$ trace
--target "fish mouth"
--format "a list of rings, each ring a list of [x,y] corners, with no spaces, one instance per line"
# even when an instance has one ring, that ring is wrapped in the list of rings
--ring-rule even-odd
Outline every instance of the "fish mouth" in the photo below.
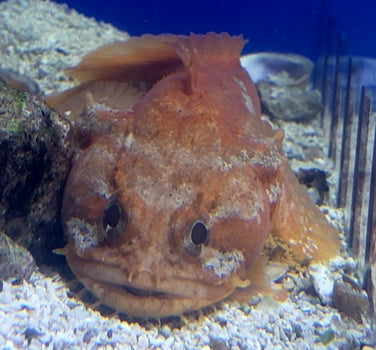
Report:
[[[109,280],[106,276],[87,274],[85,275],[77,272],[77,268],[70,266],[79,280],[82,280],[89,290],[92,289],[89,285],[100,285],[102,288],[116,290],[120,293],[140,299],[175,299],[199,298],[208,299],[221,299],[223,295],[223,289],[226,289],[225,286],[219,285],[207,285],[200,281],[192,279],[176,278],[171,278],[172,283],[166,286],[156,288],[150,284],[142,287],[138,286],[134,283],[129,281],[120,283],[115,280]],[[194,287],[203,286],[204,289],[211,289],[207,296],[205,293],[197,293],[197,289],[193,294]],[[175,291],[173,287],[182,283],[187,285],[186,291],[181,288]]]
[[[129,293],[134,296],[139,297],[146,297],[151,298],[149,297],[162,298],[171,298],[174,294],[164,292],[160,291],[150,290],[137,288],[133,286],[127,285],[119,285],[120,289],[121,287],[125,292]]]
[[[215,296],[199,297],[189,293],[189,289],[184,295],[175,291],[171,292],[162,291],[151,288],[141,288],[128,284],[119,284],[80,275],[82,276],[77,276],[87,289],[95,295],[102,303],[107,305],[119,312],[123,312],[132,317],[141,318],[154,318],[159,319],[167,317],[179,315],[203,308],[227,297],[229,293],[225,294],[221,288],[216,288]],[[195,281],[189,281],[194,283]]]
[[[91,261],[83,259],[74,254],[68,254],[67,259],[70,267],[79,281],[103,303],[109,306],[119,312],[124,312],[130,316],[142,318],[150,318],[148,317],[160,318],[177,315],[196,310],[214,303],[227,297],[235,289],[233,285],[225,284],[210,284],[206,281],[202,281],[192,278],[186,278],[177,276],[166,279],[162,285],[156,286],[151,281],[137,284],[129,280],[126,276],[125,271],[118,267],[104,264],[97,261]]]

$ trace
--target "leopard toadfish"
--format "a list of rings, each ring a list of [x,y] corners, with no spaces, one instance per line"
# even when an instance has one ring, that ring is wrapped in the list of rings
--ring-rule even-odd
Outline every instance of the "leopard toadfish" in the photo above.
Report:
[[[298,182],[286,160],[282,148],[283,130],[273,130],[269,123],[261,118],[260,100],[248,73],[240,66],[239,57],[245,42],[241,36],[209,33],[205,35],[147,35],[104,46],[86,56],[70,73],[81,82],[77,87],[49,98],[48,102],[75,123],[73,135],[76,153],[64,193],[62,219],[68,243],[64,250],[69,265],[79,280],[105,304],[135,317],[164,317],[202,308],[240,292],[257,290],[261,270],[257,267],[261,259],[276,250],[265,248],[267,241],[269,246],[280,247],[295,264],[329,259],[337,254],[339,245],[337,233]]]

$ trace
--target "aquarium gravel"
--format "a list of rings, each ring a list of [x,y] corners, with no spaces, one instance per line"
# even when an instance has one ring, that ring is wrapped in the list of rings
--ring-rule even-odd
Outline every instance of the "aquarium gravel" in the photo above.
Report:
[[[68,298],[68,288],[58,276],[48,277],[40,273],[34,273],[30,283],[24,282],[13,284],[9,281],[4,282],[0,298],[0,343],[3,349],[25,348],[34,349],[63,349],[76,348],[99,349],[148,349],[152,348],[169,349],[283,349],[352,349],[358,347],[370,329],[368,325],[363,326],[347,318],[343,318],[335,309],[311,304],[304,293],[297,296],[295,300],[280,304],[266,298],[261,301],[255,306],[242,305],[224,302],[218,306],[218,310],[202,316],[197,320],[193,320],[179,329],[174,329],[167,325],[145,327],[138,323],[130,323],[118,320],[117,316],[103,317],[98,312],[86,307],[74,297]]]
[[[260,297],[240,306],[237,302],[221,302],[210,310],[194,316],[183,317],[181,326],[176,327],[169,323],[147,322],[129,322],[119,319],[119,315],[103,316],[94,309],[85,305],[79,298],[70,292],[65,279],[49,268],[33,274],[29,282],[9,279],[0,285],[0,348],[5,349],[221,349],[348,349],[361,348],[362,344],[371,344],[375,337],[369,323],[360,324],[329,306],[321,306],[320,299],[331,303],[330,289],[343,271],[355,271],[355,262],[344,254],[333,261],[325,274],[317,273],[322,267],[313,268],[306,273],[292,272],[284,276],[284,286],[293,292],[285,303],[278,303],[266,297]],[[126,39],[128,35],[109,25],[85,17],[68,8],[49,1],[35,0],[11,0],[0,3],[0,68],[17,72],[38,84],[41,91],[47,94],[65,89],[75,83],[64,74],[63,69],[76,64],[85,53],[105,43]],[[315,126],[280,122],[286,133],[285,148],[294,168],[315,166],[330,172],[332,165],[325,160],[322,136]],[[341,227],[343,213],[330,207],[325,207],[329,218],[336,226]],[[329,186],[335,179],[335,173],[329,179]]]

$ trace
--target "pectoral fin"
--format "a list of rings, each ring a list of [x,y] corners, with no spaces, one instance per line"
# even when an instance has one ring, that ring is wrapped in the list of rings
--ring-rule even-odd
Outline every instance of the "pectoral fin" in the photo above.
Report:
[[[286,165],[281,168],[280,173],[284,177],[280,179],[281,189],[277,203],[272,218],[272,234],[274,238],[282,239],[297,261],[301,263],[313,260],[316,262],[330,259],[334,257],[338,254],[339,244],[338,232],[333,226],[329,224],[324,215],[310,198],[307,192],[304,188],[298,181],[291,169]]]

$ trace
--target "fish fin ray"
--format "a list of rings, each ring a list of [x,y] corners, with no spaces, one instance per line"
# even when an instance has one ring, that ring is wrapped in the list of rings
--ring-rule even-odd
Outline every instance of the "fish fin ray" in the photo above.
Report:
[[[282,239],[298,261],[302,263],[314,260],[315,262],[328,260],[338,255],[339,245],[338,231],[333,226],[329,224],[324,215],[311,199],[303,186],[299,183],[292,170],[287,166],[283,166],[281,170],[284,174],[284,180],[281,187],[282,188],[275,211],[272,218],[273,236]]]
[[[131,38],[123,42],[115,42],[111,44],[105,45],[94,51],[86,55],[78,66],[67,71],[80,82],[84,82],[98,80],[126,80],[143,81],[153,84],[164,76],[174,71],[182,66],[182,62],[173,49],[171,45],[177,39],[177,35],[167,34],[158,35],[158,36],[146,34],[140,37]]]

